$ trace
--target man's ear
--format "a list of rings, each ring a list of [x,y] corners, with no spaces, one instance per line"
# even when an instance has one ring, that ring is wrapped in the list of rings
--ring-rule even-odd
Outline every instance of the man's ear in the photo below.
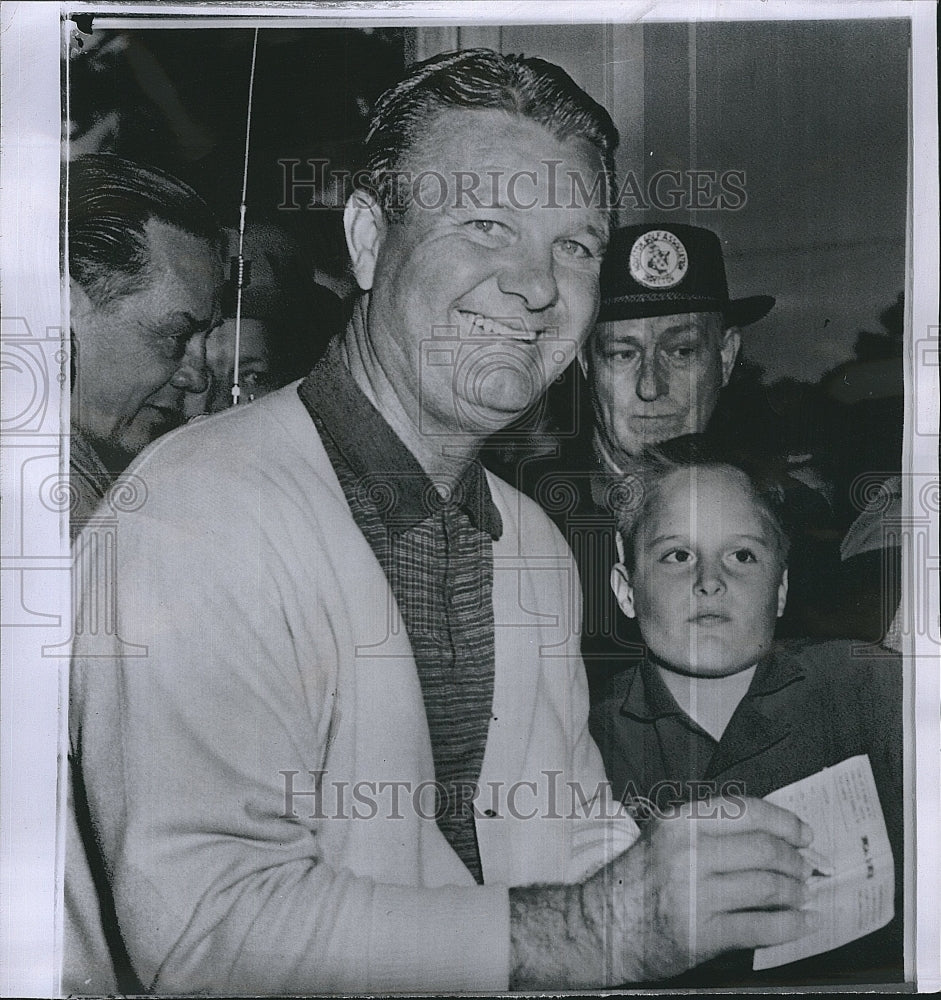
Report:
[[[740,345],[740,330],[736,327],[730,327],[725,330],[720,351],[722,366],[722,386],[726,386],[729,382]]]
[[[357,189],[350,197],[344,209],[344,227],[347,244],[358,286],[365,292],[371,289],[379,250],[386,231],[386,223],[378,204],[370,193]]]
[[[786,606],[786,601],[788,589],[788,570],[784,569],[781,581],[778,590],[778,600],[777,617],[782,617]]]
[[[629,618],[635,618],[634,593],[630,581],[629,573],[623,562],[618,562],[611,568],[610,583],[619,606],[624,614]]]
[[[620,530],[615,530],[615,539],[618,562],[623,564],[625,561],[625,546],[623,537]]]
[[[69,301],[70,323],[74,324],[95,311],[96,307],[81,284],[74,279],[70,277],[70,296]]]

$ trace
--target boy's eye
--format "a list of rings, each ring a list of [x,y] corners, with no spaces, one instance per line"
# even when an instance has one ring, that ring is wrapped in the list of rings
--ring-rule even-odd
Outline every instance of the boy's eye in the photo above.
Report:
[[[737,550],[732,554],[735,561],[739,563],[752,563],[757,562],[757,558],[751,549],[744,548]]]
[[[673,549],[664,555],[661,561],[668,563],[679,563],[684,564],[693,561],[693,555],[689,550],[681,549]]]

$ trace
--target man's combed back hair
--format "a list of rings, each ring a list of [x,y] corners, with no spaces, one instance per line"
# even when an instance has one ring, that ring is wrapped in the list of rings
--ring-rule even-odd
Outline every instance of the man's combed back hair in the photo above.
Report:
[[[617,528],[623,540],[625,564],[632,571],[636,563],[636,540],[641,526],[659,501],[659,489],[663,479],[675,471],[703,468],[731,468],[744,474],[748,482],[753,500],[771,530],[781,569],[787,565],[790,543],[785,527],[785,492],[782,482],[782,472],[776,463],[769,462],[747,451],[713,441],[701,434],[689,434],[645,449],[642,454],[632,461],[630,471],[614,492],[614,503]]]
[[[100,306],[138,290],[146,284],[149,258],[145,227],[152,218],[207,241],[218,249],[222,238],[218,221],[201,197],[190,187],[166,172],[109,154],[89,154],[77,158],[68,165],[68,248],[70,277],[79,283],[95,304]]]
[[[364,159],[370,193],[376,198],[387,221],[395,220],[408,205],[399,184],[410,154],[427,137],[435,120],[449,110],[496,110],[514,114],[540,124],[557,139],[583,138],[597,149],[604,167],[606,203],[614,199],[614,153],[620,137],[607,111],[580,88],[561,67],[538,58],[502,54],[481,48],[437,55],[415,66],[402,81],[384,93],[376,104],[365,142]]]

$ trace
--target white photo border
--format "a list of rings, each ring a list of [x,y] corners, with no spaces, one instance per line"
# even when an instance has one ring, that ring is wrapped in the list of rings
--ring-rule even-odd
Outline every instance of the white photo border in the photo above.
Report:
[[[927,565],[907,567],[907,598],[915,618],[910,650],[917,667],[907,715],[913,722],[917,768],[906,770],[906,800],[915,797],[914,851],[909,851],[914,897],[907,900],[907,926],[914,934],[914,955],[907,953],[906,972],[923,992],[941,990],[941,861],[936,850],[941,823],[939,761],[941,688],[937,639],[939,590],[938,476],[939,374],[938,277],[938,153],[936,4],[922,0],[859,3],[781,2],[624,3],[541,0],[538,4],[506,3],[169,4],[5,2],[2,7],[2,142],[0,148],[0,277],[3,293],[3,432],[0,473],[3,494],[0,736],[0,996],[57,996],[62,943],[63,769],[65,760],[66,658],[48,656],[70,619],[70,566],[67,515],[37,501],[42,489],[54,489],[68,473],[63,446],[68,434],[68,361],[61,338],[67,307],[61,272],[60,208],[62,111],[61,69],[68,36],[67,13],[95,13],[98,25],[133,14],[149,26],[167,26],[167,18],[185,18],[188,27],[300,23],[300,18],[318,27],[492,23],[545,23],[716,20],[907,18],[912,24],[912,114],[907,301],[906,416],[903,467],[910,471],[904,504],[910,518],[926,494],[913,495],[911,481],[933,484],[933,510],[927,541]]]

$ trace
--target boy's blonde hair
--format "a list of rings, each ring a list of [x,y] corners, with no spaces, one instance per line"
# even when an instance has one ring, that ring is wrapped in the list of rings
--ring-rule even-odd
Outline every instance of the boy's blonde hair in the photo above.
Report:
[[[633,571],[636,560],[635,545],[639,529],[657,502],[661,483],[670,473],[684,469],[728,467],[744,475],[750,488],[751,498],[770,528],[781,569],[786,569],[791,542],[784,526],[784,492],[781,470],[770,463],[713,443],[702,434],[689,434],[648,448],[632,462],[631,469],[614,491],[614,505],[617,529],[622,540],[624,564]]]

